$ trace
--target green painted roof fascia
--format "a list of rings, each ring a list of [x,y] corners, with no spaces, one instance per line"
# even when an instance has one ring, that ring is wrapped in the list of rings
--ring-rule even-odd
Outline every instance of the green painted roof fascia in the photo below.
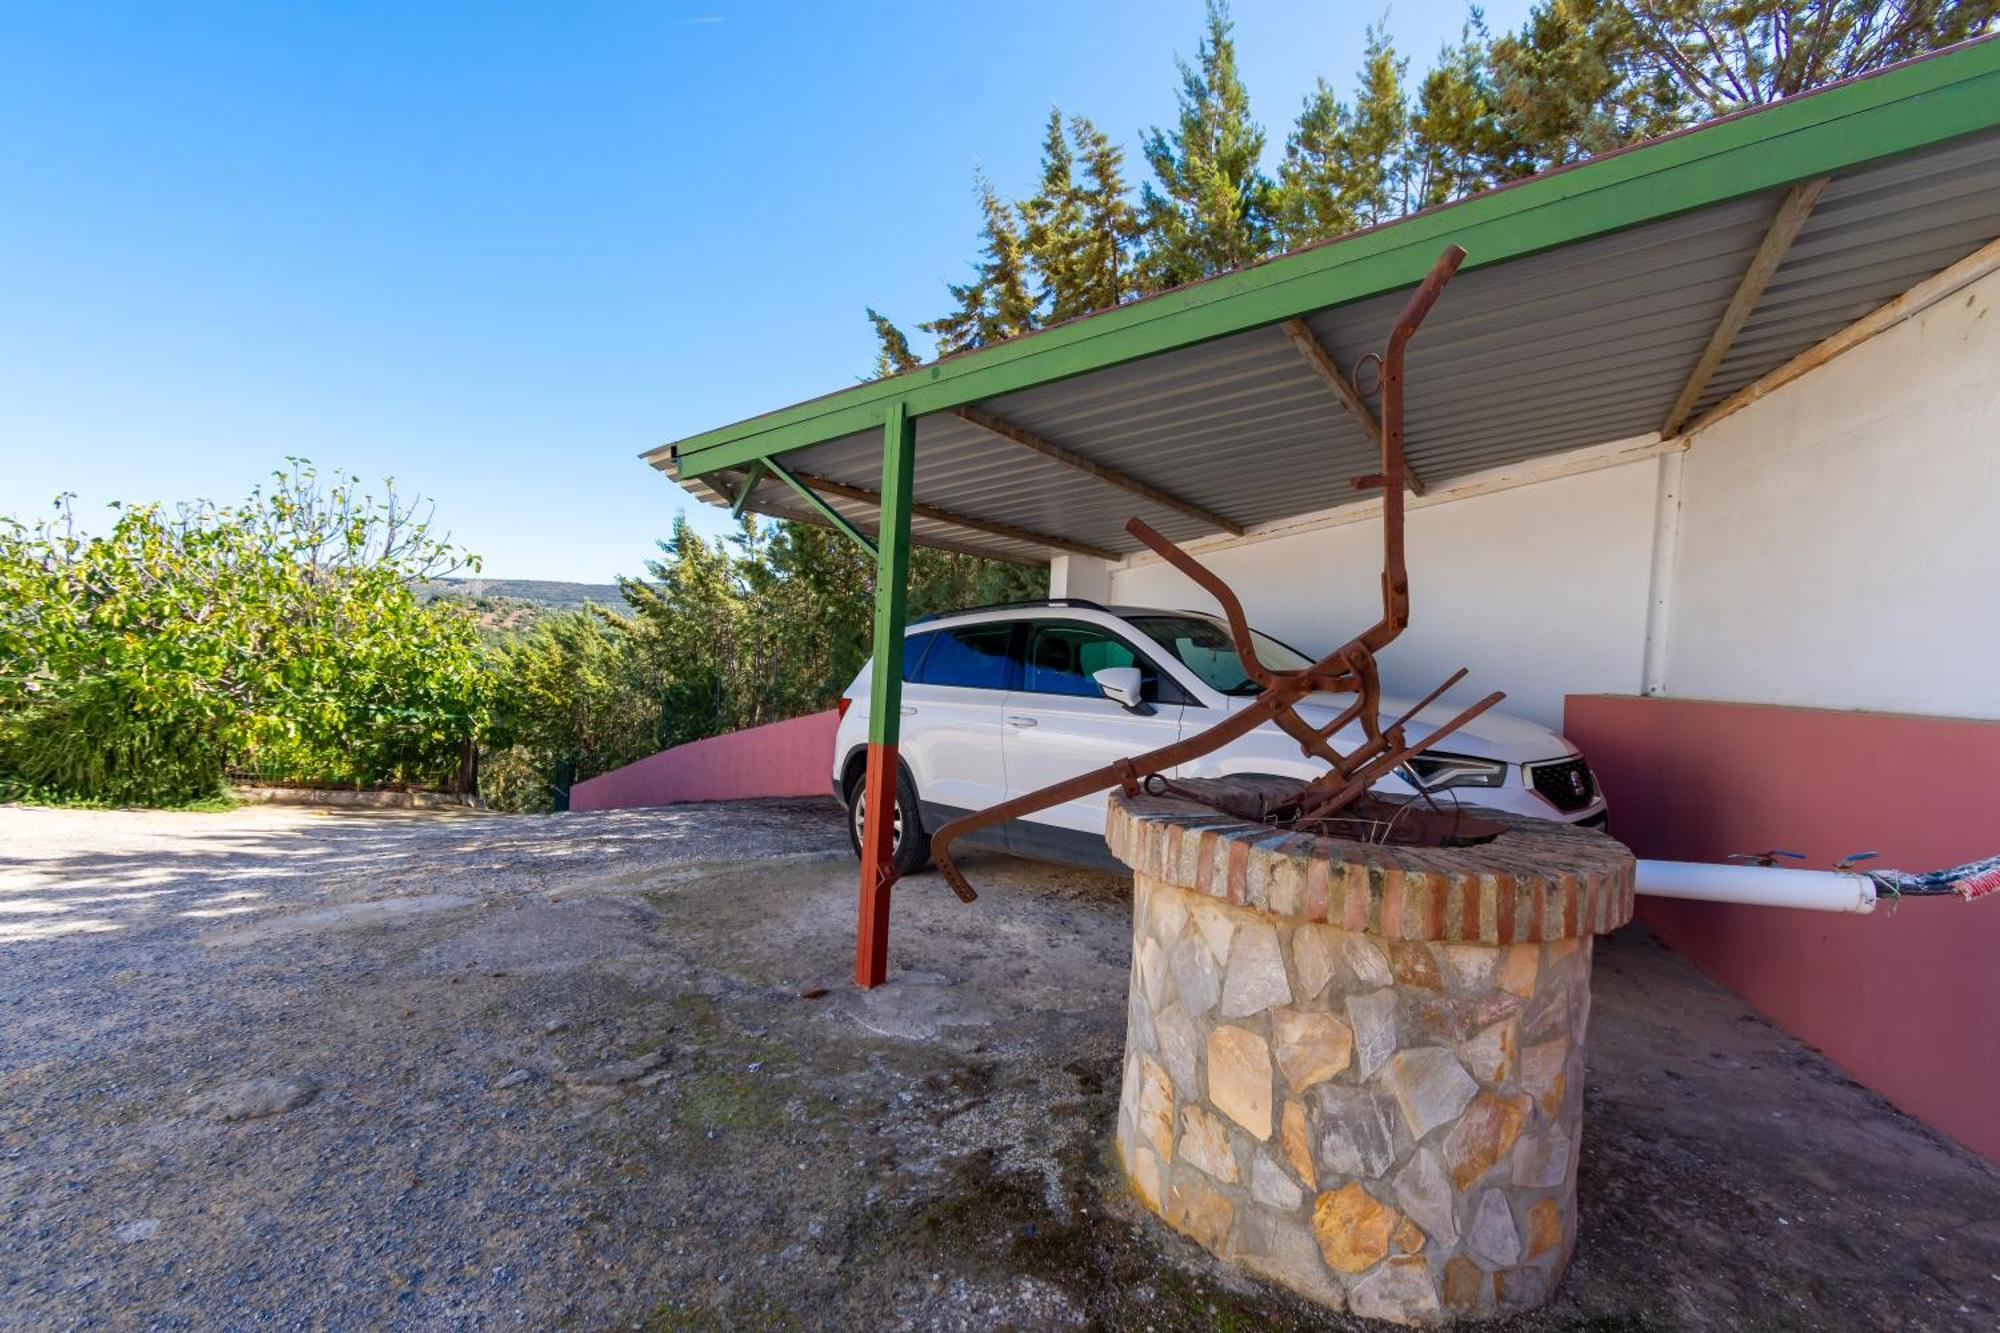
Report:
[[[660,446],[641,457],[688,478],[882,426],[889,403],[901,399],[913,415],[939,411],[1247,330],[1417,283],[1448,240],[1467,249],[1467,270],[1608,233],[2000,126],[2000,37],[1985,38],[1842,84],[1738,115],[1118,308]]]

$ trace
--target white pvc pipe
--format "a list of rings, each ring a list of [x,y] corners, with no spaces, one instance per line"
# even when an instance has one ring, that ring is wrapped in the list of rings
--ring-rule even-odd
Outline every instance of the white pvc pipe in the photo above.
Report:
[[[1637,863],[1636,892],[1652,896],[1851,913],[1873,912],[1876,896],[1874,882],[1864,875],[1832,871],[1794,869],[1746,864],[1705,863],[1640,859]]]

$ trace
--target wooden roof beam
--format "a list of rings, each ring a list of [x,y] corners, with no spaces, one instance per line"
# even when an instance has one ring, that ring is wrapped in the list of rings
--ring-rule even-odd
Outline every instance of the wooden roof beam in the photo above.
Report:
[[[1995,240],[1949,267],[1928,278],[1736,392],[1688,425],[1682,434],[1692,437],[1868,340],[1909,319],[1977,281],[2000,270],[2000,240]]]
[[[1782,200],[1759,247],[1691,373],[1659,430],[1663,438],[1673,437],[1687,421],[1791,247],[1830,179],[1823,176],[1793,185]]]
[[[1119,553],[1093,545],[1017,527],[1013,525],[974,517],[912,501],[910,508],[911,515],[937,523],[960,527],[971,531],[1115,562],[1123,558]],[[881,498],[879,492],[795,470],[792,475],[815,491],[854,500],[880,508]]]
[[[1212,510],[1176,495],[1158,489],[1126,473],[1096,462],[977,407],[961,406],[950,410],[951,414],[996,436],[1160,506],[1188,516],[1234,536],[1242,536],[1246,530],[1244,526]]]
[[[1282,328],[1301,356],[1328,386],[1341,406],[1357,423],[1379,451],[1382,441],[1381,426],[1332,356],[1321,343],[1303,318],[1285,320]],[[1405,458],[1406,489],[1418,496],[1425,494],[1425,484]]]
[[[821,497],[813,496],[813,516],[802,516],[764,503],[753,491],[747,510],[789,522],[809,522],[832,527],[856,541],[872,555],[875,549],[873,538],[861,530]],[[1033,568],[1040,567],[1043,562],[1028,555],[1004,554],[963,542],[912,532],[913,544],[944,551]],[[731,484],[740,485],[750,478],[745,470],[722,470],[691,482],[690,489],[698,496],[727,502]],[[758,481],[760,486],[774,478],[776,473],[768,473]],[[840,523],[831,523],[828,513],[840,518]]]

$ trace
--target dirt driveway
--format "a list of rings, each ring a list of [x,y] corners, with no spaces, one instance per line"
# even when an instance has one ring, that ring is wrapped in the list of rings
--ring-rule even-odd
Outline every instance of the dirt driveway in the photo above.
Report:
[[[558,817],[351,814],[268,808],[204,815],[0,809],[0,1325],[42,1327],[1218,1328],[1342,1326],[1287,1297],[1239,1279],[1136,1209],[1109,1167],[1129,944],[1125,886],[1110,878],[993,858],[972,867],[987,893],[967,908],[928,875],[898,889],[891,985],[867,994],[850,986],[854,877],[837,810],[817,802],[767,802]],[[1631,928],[1599,946],[1577,1256],[1555,1301],[1521,1328],[1991,1328],[2000,1322],[2000,1177],[1847,1081]]]

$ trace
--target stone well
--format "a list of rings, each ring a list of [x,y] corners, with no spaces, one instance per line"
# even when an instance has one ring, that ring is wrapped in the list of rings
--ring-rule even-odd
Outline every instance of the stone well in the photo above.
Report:
[[[1456,848],[1399,847],[1283,832],[1174,798],[1112,795],[1106,829],[1110,849],[1134,869],[1134,945],[1118,1145],[1128,1180],[1145,1205],[1219,1256],[1334,1308],[1412,1324],[1513,1313],[1538,1305],[1555,1287],[1575,1240],[1575,1200],[1592,938],[1631,917],[1634,859],[1623,846],[1595,831],[1480,812],[1506,826],[1491,842]],[[1280,779],[1236,778],[1188,785],[1262,788]]]

